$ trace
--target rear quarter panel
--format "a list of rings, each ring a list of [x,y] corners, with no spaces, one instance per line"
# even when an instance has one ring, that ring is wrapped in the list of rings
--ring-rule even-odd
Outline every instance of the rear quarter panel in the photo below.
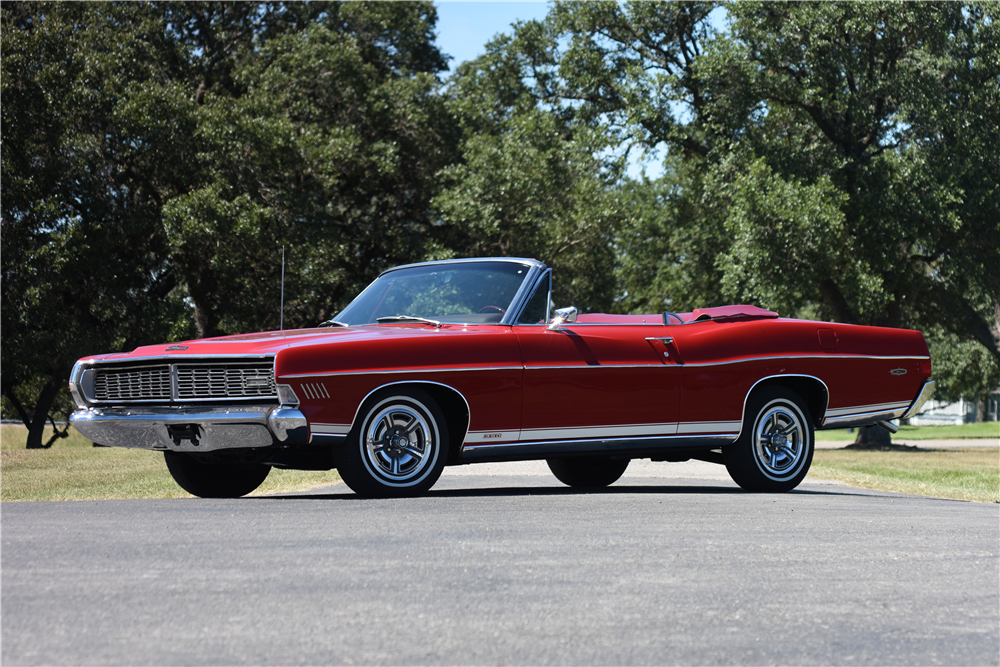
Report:
[[[865,406],[908,403],[915,398],[923,381],[930,376],[929,353],[922,334],[916,331],[782,319],[761,319],[729,322],[711,321],[671,327],[682,363],[681,420],[691,422],[732,421],[741,420],[745,400],[753,385],[763,378],[803,375],[818,378],[829,392],[827,410],[858,408],[863,413]],[[820,344],[819,329],[833,330],[836,340],[835,349],[826,349]]]

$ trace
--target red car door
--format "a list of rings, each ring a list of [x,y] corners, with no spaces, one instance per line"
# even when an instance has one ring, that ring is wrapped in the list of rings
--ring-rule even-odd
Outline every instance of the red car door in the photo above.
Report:
[[[577,323],[567,323],[554,332],[541,325],[518,325],[514,327],[520,344],[524,366],[523,405],[520,442],[583,440],[651,439],[676,434],[679,408],[680,372],[667,327],[642,324]]]

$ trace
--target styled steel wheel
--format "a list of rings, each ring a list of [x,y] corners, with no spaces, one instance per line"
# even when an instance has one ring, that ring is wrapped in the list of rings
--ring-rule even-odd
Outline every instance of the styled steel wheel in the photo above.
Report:
[[[371,473],[394,485],[411,485],[419,481],[420,477],[428,471],[435,448],[436,435],[432,430],[425,410],[400,402],[391,402],[368,421],[364,435],[365,463]]]
[[[557,479],[567,485],[573,487],[605,487],[617,481],[623,474],[630,463],[630,459],[623,459],[607,457],[582,457],[574,458],[547,459],[547,463],[550,469]]]
[[[409,389],[404,393],[387,392],[377,395],[368,401],[363,411],[365,416],[349,437],[338,466],[341,476],[347,485],[360,495],[372,497],[384,497],[417,495],[426,491],[436,482],[442,471],[447,451],[447,431],[444,418],[434,401],[421,390]]]
[[[166,451],[164,455],[167,468],[178,485],[192,495],[204,498],[234,498],[246,495],[258,488],[268,476],[271,466],[249,461],[242,461],[234,454],[229,461],[224,455],[201,455]]]
[[[814,448],[814,435],[813,426],[803,402],[795,393],[781,387],[769,387],[755,394],[748,402],[742,433],[739,440],[723,450],[726,466],[732,478],[744,489],[765,492],[783,492],[795,488],[806,475],[811,464]]]

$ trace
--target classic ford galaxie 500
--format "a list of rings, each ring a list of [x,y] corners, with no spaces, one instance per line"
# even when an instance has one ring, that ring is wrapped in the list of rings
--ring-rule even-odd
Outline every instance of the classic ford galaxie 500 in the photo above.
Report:
[[[551,269],[536,259],[488,258],[414,264],[387,270],[335,318],[311,329],[240,335],[159,345],[80,359],[69,384],[79,408],[70,419],[79,432],[102,445],[161,450],[177,484],[201,497],[236,497],[252,492],[274,467],[337,470],[352,490],[367,497],[423,494],[437,481],[445,465],[544,458],[557,478],[570,486],[597,487],[617,481],[633,457],[672,462],[694,459],[724,464],[737,484],[750,491],[791,491],[806,476],[813,454],[815,429],[876,424],[915,413],[933,391],[929,351],[921,332],[786,319],[756,306],[732,306],[642,315],[577,314],[576,308],[553,309]]]

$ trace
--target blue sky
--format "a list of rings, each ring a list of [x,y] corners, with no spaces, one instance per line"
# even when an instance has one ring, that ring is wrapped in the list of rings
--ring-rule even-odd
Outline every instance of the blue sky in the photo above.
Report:
[[[499,32],[511,32],[511,24],[519,20],[543,19],[547,13],[550,4],[543,1],[533,2],[513,1],[509,2],[464,0],[435,2],[438,14],[437,33],[437,43],[442,52],[453,57],[449,64],[452,71],[464,61],[473,59],[484,52],[484,45]]]
[[[462,63],[484,53],[484,45],[500,32],[511,34],[511,24],[520,20],[544,19],[551,3],[543,1],[534,2],[485,0],[463,0],[459,1],[435,1],[439,19],[436,28],[438,46],[443,53],[452,57],[449,63],[452,72]],[[662,175],[663,146],[647,155],[644,166],[638,151],[632,152],[628,171],[629,177],[638,178],[643,171],[652,179]]]

